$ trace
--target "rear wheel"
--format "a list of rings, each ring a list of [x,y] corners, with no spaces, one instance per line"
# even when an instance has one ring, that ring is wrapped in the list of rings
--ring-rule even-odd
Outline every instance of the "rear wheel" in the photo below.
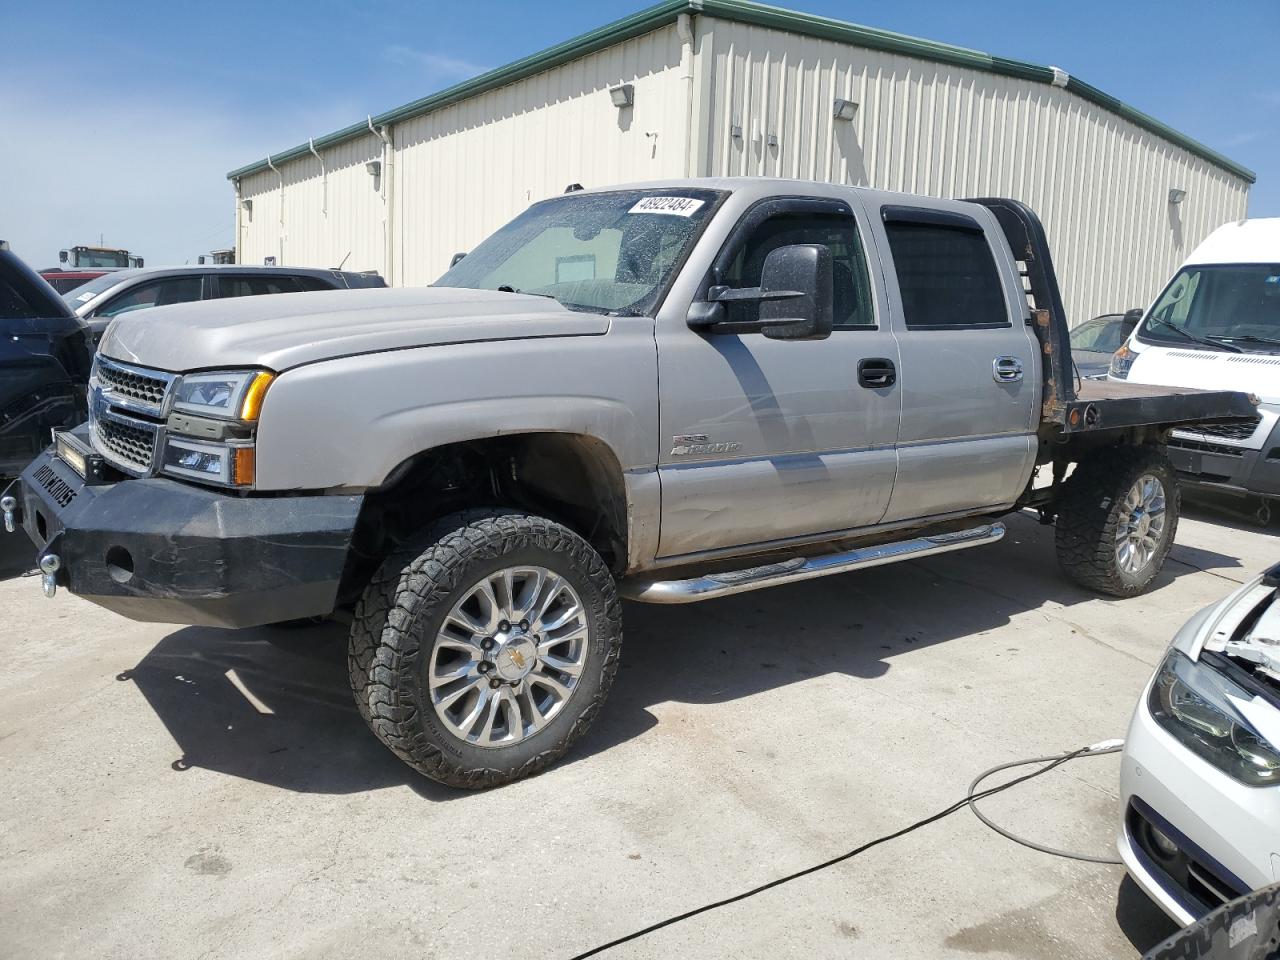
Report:
[[[1066,574],[1080,584],[1110,596],[1127,597],[1144,592],[1161,569],[1174,540],[1179,516],[1180,494],[1174,470],[1164,454],[1153,447],[1105,449],[1080,464],[1064,485],[1058,515],[1056,541],[1059,563]]]
[[[501,784],[538,772],[558,758],[587,729],[607,693],[617,666],[621,640],[621,612],[612,577],[597,553],[571,530],[548,520],[509,510],[459,513],[440,522],[417,545],[387,560],[368,588],[356,612],[350,640],[349,671],[357,705],[376,736],[418,772],[451,786],[477,788]]]

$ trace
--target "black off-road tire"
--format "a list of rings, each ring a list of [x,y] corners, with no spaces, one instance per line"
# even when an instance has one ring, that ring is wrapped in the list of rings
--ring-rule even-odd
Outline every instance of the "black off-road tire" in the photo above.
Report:
[[[1055,541],[1059,564],[1067,576],[1082,586],[1106,595],[1123,598],[1142,594],[1160,571],[1174,542],[1180,511],[1180,490],[1174,468],[1162,451],[1154,446],[1108,448],[1095,452],[1078,465],[1066,482],[1059,502]],[[1125,497],[1143,474],[1151,474],[1159,480],[1165,491],[1165,528],[1154,555],[1145,567],[1135,573],[1125,570],[1117,560],[1117,533]]]
[[[350,681],[358,709],[377,738],[416,771],[452,787],[475,789],[497,786],[538,773],[558,759],[589,728],[609,690],[618,665],[622,638],[621,607],[611,574],[597,552],[576,533],[553,521],[512,510],[496,508],[459,512],[436,522],[415,542],[386,559],[358,603],[351,629],[348,660]],[[427,668],[441,623],[459,597],[486,574],[520,563],[536,563],[568,579],[588,611],[589,641],[585,667],[572,697],[545,728],[508,747],[490,748],[473,745],[449,732],[439,721],[427,690]]]

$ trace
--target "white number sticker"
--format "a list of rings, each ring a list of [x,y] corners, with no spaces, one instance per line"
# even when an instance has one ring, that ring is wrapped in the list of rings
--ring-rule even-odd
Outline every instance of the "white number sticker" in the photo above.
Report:
[[[689,217],[703,205],[703,200],[684,197],[666,196],[651,196],[640,200],[630,209],[629,213],[643,213],[660,214]]]

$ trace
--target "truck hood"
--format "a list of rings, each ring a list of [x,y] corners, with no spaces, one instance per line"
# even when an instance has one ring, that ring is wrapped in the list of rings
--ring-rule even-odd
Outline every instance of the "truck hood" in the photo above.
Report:
[[[568,310],[550,298],[482,290],[426,287],[420,288],[343,290],[244,297],[158,307],[120,316],[111,323],[100,345],[100,352],[114,359],[169,371],[260,366],[279,372],[300,365],[345,356],[442,344],[534,338],[601,335],[608,331],[610,319],[603,315]]]
[[[1266,402],[1280,402],[1280,356],[1263,353],[1232,353],[1224,351],[1174,348],[1140,342],[1141,349],[1133,363],[1127,379],[1132,382],[1164,386],[1180,386],[1211,390],[1232,390],[1254,394]]]

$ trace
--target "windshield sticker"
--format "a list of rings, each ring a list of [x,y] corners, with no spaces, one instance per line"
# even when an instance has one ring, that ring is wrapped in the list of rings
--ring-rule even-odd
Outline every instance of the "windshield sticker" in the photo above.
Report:
[[[79,295],[75,298],[77,302],[84,302],[88,300],[93,298],[96,294],[92,292],[86,292]]]
[[[689,217],[704,204],[703,200],[684,197],[666,196],[650,196],[638,201],[628,212],[633,214],[640,213],[660,214]]]

